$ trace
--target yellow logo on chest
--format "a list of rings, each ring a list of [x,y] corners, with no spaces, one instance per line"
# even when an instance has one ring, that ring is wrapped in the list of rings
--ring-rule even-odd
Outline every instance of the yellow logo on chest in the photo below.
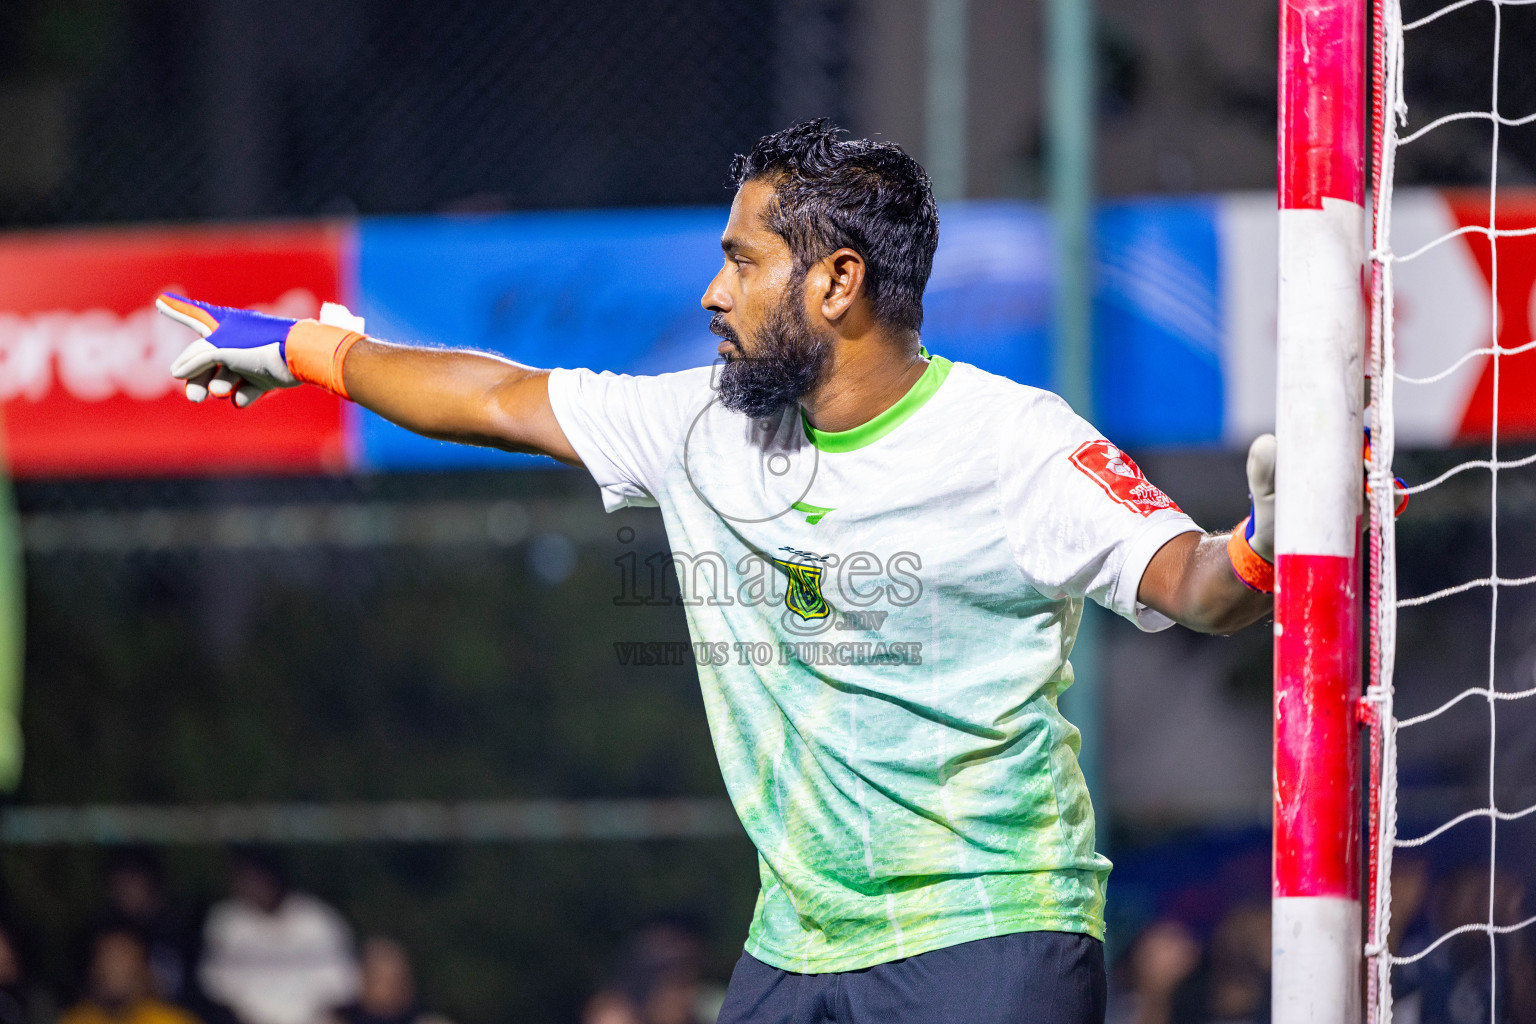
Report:
[[[822,594],[821,588],[824,568],[825,557],[785,547],[780,549],[789,553],[794,560],[771,559],[775,564],[785,571],[789,584],[785,599],[786,607],[804,620],[808,621],[827,617],[831,611]]]

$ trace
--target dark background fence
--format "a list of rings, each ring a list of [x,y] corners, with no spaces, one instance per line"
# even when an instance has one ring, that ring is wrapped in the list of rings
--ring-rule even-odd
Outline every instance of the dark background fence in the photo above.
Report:
[[[723,202],[728,159],[775,125],[814,113],[844,119],[846,3],[839,0],[782,0],[744,5],[687,0],[656,4],[396,0],[338,4],[283,0],[111,3],[29,1],[7,4],[0,18],[0,66],[9,72],[9,156],[2,156],[0,220],[29,223]]]
[[[828,116],[862,134],[879,134],[929,158],[923,107],[930,69],[923,51],[925,4],[919,0],[668,0],[664,3],[370,0],[339,4],[284,0],[12,0],[0,10],[0,225],[724,202],[727,162],[761,134],[807,116]],[[1100,183],[1107,194],[1274,187],[1274,3],[1243,7],[1193,0],[1149,14],[1136,0],[1100,0],[1098,38]],[[966,176],[957,195],[1038,195],[1044,156],[1039,7],[970,0]],[[1475,4],[1412,38],[1408,64],[1416,125],[1448,111],[1488,109],[1492,79],[1466,69],[1491,66],[1491,5]],[[1399,183],[1481,184],[1489,169],[1487,122],[1466,122],[1437,133],[1400,156]],[[1503,11],[1502,107],[1512,117],[1536,110],[1536,86],[1520,64],[1536,38],[1536,11],[1516,6]],[[1536,132],[1508,131],[1502,142],[1506,184],[1536,181]]]
[[[28,485],[19,489],[28,541],[28,690],[22,719],[30,754],[17,806],[100,804],[196,805],[214,803],[670,798],[724,799],[692,664],[622,665],[614,644],[688,642],[680,607],[624,604],[617,558],[666,551],[657,516],[640,512],[605,517],[594,488],[574,472],[535,470],[453,476]],[[710,828],[703,837],[625,841],[601,836],[545,841],[286,843],[282,852],[296,882],[339,906],[360,932],[395,935],[413,952],[430,1003],[459,1021],[571,1020],[602,980],[624,934],[658,913],[686,917],[707,939],[709,977],[725,978],[740,948],[757,890],[756,857],[740,829]],[[80,936],[99,915],[110,846],[18,846],[0,853],[0,914],[31,937],[32,980],[67,995],[81,983]],[[168,876],[187,916],[227,891],[222,847],[168,845]],[[304,531],[305,517],[354,524],[352,537]]]

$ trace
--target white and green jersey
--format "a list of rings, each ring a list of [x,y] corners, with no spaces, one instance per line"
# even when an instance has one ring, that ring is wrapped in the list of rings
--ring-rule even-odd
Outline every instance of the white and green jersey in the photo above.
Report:
[[[1096,853],[1093,813],[1077,761],[1078,731],[1057,712],[1058,695],[1071,684],[1070,655],[1085,596],[1153,631],[1171,623],[1135,600],[1140,579],[1153,554],[1172,537],[1199,528],[1117,450],[1055,395],[933,356],[923,377],[887,412],[848,432],[811,429],[798,408],[760,421],[726,410],[716,400],[710,367],[647,378],[557,369],[548,381],[556,418],[613,509],[633,504],[661,507],[695,649],[711,731],[731,799],[760,855],[761,889],[746,948],[753,956],[781,969],[813,973],[856,969],[970,940],[1029,930],[1081,932],[1102,938],[1107,859]]]

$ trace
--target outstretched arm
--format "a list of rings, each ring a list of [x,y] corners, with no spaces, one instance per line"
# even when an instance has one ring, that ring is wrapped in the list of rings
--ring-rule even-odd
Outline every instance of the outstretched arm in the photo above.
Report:
[[[577,465],[580,460],[555,419],[548,395],[548,372],[527,367],[493,355],[390,344],[364,335],[362,321],[339,306],[327,303],[319,320],[289,320],[163,294],[156,303],[161,312],[200,334],[174,362],[171,374],[186,381],[186,394],[191,401],[228,397],[242,409],[270,389],[312,383],[350,399],[408,429],[438,439],[546,455]]]
[[[1232,532],[1214,535],[1183,534],[1166,543],[1153,557],[1141,579],[1137,597],[1141,603],[1198,632],[1227,634],[1239,630],[1271,613],[1273,608],[1273,574],[1274,437],[1264,434],[1250,449],[1247,471],[1253,510],[1249,518]]]
[[[345,391],[355,402],[414,432],[442,440],[548,455],[577,466],[580,460],[556,420],[548,397],[548,371],[531,368],[494,356],[472,352],[430,349],[385,343],[369,338],[352,345],[343,365]]]

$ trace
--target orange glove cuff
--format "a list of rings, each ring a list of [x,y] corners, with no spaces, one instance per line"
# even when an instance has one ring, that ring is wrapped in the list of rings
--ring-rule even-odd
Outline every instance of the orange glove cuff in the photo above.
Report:
[[[343,380],[343,363],[351,347],[367,335],[324,324],[312,319],[299,320],[290,330],[285,343],[285,356],[288,367],[295,377],[301,381],[319,386],[343,398],[350,399]]]
[[[1274,577],[1274,566],[1253,550],[1246,537],[1248,521],[1246,517],[1231,533],[1228,544],[1228,554],[1233,569],[1238,579],[1251,589],[1263,593],[1273,593],[1275,584]]]

